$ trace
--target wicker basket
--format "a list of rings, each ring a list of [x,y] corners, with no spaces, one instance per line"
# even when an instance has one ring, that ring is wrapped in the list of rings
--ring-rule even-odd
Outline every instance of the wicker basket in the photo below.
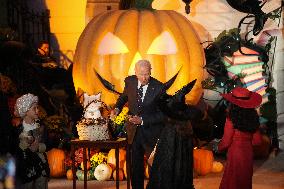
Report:
[[[76,126],[80,141],[81,140],[88,140],[93,141],[102,140],[106,140],[110,139],[110,134],[107,121],[105,120],[99,119],[101,120],[85,119],[83,118]]]

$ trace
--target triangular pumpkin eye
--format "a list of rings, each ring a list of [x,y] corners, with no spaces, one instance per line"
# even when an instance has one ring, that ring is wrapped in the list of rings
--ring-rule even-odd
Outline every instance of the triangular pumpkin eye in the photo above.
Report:
[[[98,54],[102,55],[115,54],[121,54],[129,52],[129,51],[125,44],[116,36],[109,32],[103,37],[103,38],[99,45],[98,50]]]
[[[164,32],[154,39],[154,40],[150,46],[147,52],[147,54],[164,55],[176,54],[177,50],[177,48],[176,43],[174,39],[170,34],[169,32],[165,31]]]

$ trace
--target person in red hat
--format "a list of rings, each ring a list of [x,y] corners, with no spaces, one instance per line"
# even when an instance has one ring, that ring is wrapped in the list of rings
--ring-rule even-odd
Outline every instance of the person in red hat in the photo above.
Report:
[[[261,144],[261,137],[260,133],[258,129],[260,124],[259,121],[259,117],[255,109],[257,107],[262,103],[262,97],[258,93],[252,92],[245,88],[237,87],[230,92],[231,93],[221,94],[221,96],[230,103],[224,129],[224,134],[220,142],[213,151],[220,152],[227,150],[227,160],[223,176],[220,185],[219,189],[252,189],[253,164],[253,145],[257,145]]]

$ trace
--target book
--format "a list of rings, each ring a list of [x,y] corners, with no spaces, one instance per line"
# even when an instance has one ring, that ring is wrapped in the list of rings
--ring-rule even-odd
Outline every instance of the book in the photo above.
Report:
[[[263,76],[262,72],[258,72],[253,74],[247,75],[245,77],[241,78],[240,79],[242,83],[248,83],[252,81],[258,80],[263,78]]]
[[[246,47],[241,47],[241,51],[245,54],[250,54],[259,55],[259,52],[256,51],[248,48]],[[237,56],[242,55],[240,56],[244,55],[240,52],[240,50],[236,51],[233,53],[233,56]]]
[[[263,68],[262,67],[264,63],[262,62],[258,62],[250,64],[244,64],[236,65],[232,65],[225,61],[223,61],[224,64],[227,70],[228,71],[236,75],[241,74],[245,74],[247,75],[259,72],[262,72],[263,70]]]
[[[248,74],[242,74],[244,75],[240,74],[236,75],[230,72],[228,72],[229,79],[230,78],[235,79],[240,78],[240,81],[243,83],[248,83],[252,81],[258,80],[263,78],[263,76],[262,72],[259,72],[247,75]]]
[[[256,92],[262,96],[264,96],[266,94],[266,90],[267,86],[265,86],[263,87],[256,91]]]
[[[225,56],[224,59],[229,63],[232,65],[244,64],[248,64],[257,62],[261,61],[259,59],[259,55],[237,55],[235,56],[231,56],[233,57],[227,56]]]
[[[252,49],[245,47],[241,47],[240,50],[235,51],[233,54],[233,56],[225,56],[224,59],[226,59],[227,62],[233,65],[240,64],[245,64],[250,63],[259,62],[259,52],[256,51]],[[243,53],[245,54],[242,54]]]
[[[265,86],[266,86],[266,83],[264,77],[263,79],[257,80],[244,84],[245,87],[249,90],[255,92]]]
[[[263,63],[260,65],[254,66],[242,69],[241,72],[243,74],[248,75],[260,72],[263,72],[264,71],[263,67]]]
[[[265,84],[251,91],[255,92],[259,90],[263,87],[267,87],[267,84]],[[268,93],[263,94],[266,95]]]

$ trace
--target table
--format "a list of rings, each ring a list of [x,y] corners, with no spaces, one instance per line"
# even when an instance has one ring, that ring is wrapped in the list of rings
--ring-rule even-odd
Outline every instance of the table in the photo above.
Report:
[[[72,163],[73,183],[73,189],[76,189],[76,180],[75,159],[75,153],[76,149],[81,148],[83,148],[83,156],[84,176],[84,189],[87,189],[87,157],[86,152],[87,154],[87,149],[91,148],[108,149],[115,149],[116,165],[119,165],[119,148],[127,147],[126,148],[126,159],[127,171],[126,169],[127,177],[127,189],[130,189],[130,156],[129,152],[130,152],[129,148],[130,148],[126,139],[115,141],[111,140],[99,141],[92,141],[75,139],[71,141],[71,155]],[[116,166],[116,178],[119,178],[119,166]],[[119,179],[117,179],[116,182],[116,189],[119,189]]]

